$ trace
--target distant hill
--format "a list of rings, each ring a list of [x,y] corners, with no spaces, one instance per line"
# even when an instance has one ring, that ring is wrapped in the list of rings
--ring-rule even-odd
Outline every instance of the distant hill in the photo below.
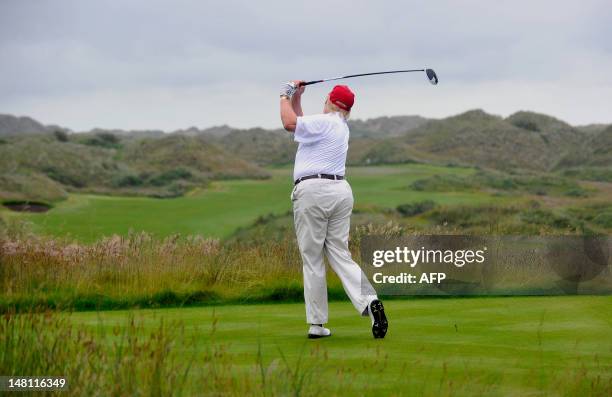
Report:
[[[284,164],[291,163],[294,159],[297,145],[293,140],[293,135],[283,130],[266,130],[259,128],[244,130],[234,130],[216,141],[228,152],[238,157],[261,165]]]
[[[582,132],[595,134],[599,133],[611,125],[605,124],[587,124],[589,125],[576,126],[575,128]]]
[[[58,137],[52,134],[15,136],[4,138],[0,143],[0,199],[56,201],[65,198],[67,191],[73,191],[114,194],[143,195],[157,197],[172,197],[180,195],[193,187],[206,185],[210,180],[232,178],[266,178],[268,173],[256,165],[228,153],[219,146],[200,137],[190,137],[174,135],[166,135],[160,138],[139,139],[122,137],[106,132],[99,132],[95,134],[72,134],[68,137]]]
[[[588,161],[589,165],[600,166],[612,166],[612,124],[591,139],[588,146],[591,151],[591,155]]]
[[[542,133],[550,132],[557,133],[561,131],[577,131],[576,129],[567,123],[553,117],[543,114],[526,111],[518,111],[504,120],[519,128],[535,132],[544,132]]]
[[[228,134],[233,131],[233,128],[227,125],[223,125],[219,126],[216,126],[204,129],[199,129],[196,127],[191,127],[187,129],[183,130],[177,130],[173,132],[175,134],[189,136],[200,136],[198,135],[213,137],[222,137]]]
[[[250,140],[256,139],[259,142],[264,135],[266,139],[272,139],[272,146],[284,146],[277,138],[282,138],[282,142],[287,141],[287,133],[282,129],[270,130],[260,128],[242,129],[233,128],[227,125],[210,127],[206,129],[199,129],[195,127],[175,131],[171,134],[190,136],[206,136],[216,138],[223,138],[220,142],[229,148],[242,150],[247,157],[252,157],[262,161],[261,163],[270,163],[270,160],[266,156],[256,155],[242,146]],[[364,120],[349,120],[352,138],[370,137],[377,138],[382,138],[398,136],[423,124],[429,120],[420,116],[398,116],[386,117],[381,117]],[[238,142],[234,144],[231,140],[237,140]],[[288,150],[294,153],[295,149]]]
[[[18,198],[21,193],[31,199],[46,199],[52,201],[65,195],[60,192],[70,189],[80,189],[92,186],[110,186],[115,175],[120,174],[120,167],[113,159],[114,151],[98,147],[77,144],[70,142],[59,142],[52,135],[42,136],[38,135],[11,139],[7,142],[0,145],[0,190],[5,192],[4,197]]]
[[[519,111],[504,119],[480,110],[472,110],[459,115],[437,120],[427,119],[417,116],[395,117],[384,117],[362,121],[351,121],[351,142],[348,155],[348,163],[352,165],[362,165],[413,162],[451,163],[506,170],[511,169],[524,169],[547,171],[566,166],[565,161],[571,156],[582,158],[590,156],[596,146],[601,151],[601,145],[595,142],[603,142],[603,138],[591,131],[587,133],[551,116],[532,112]],[[247,160],[262,165],[292,163],[296,148],[289,134],[282,130],[251,129],[247,130],[234,130],[216,141],[227,151]],[[606,134],[607,129],[599,134]]]
[[[349,120],[351,132],[351,137],[355,138],[366,137],[382,138],[398,136],[404,133],[424,124],[428,119],[418,116],[394,116],[388,117],[381,117],[364,120]],[[226,137],[231,134],[235,136],[244,134],[249,135],[252,133],[267,131],[277,132],[282,131],[285,137],[286,132],[279,130],[266,130],[261,128],[241,129],[233,128],[227,125],[222,125],[199,130],[197,127],[191,127],[187,129],[174,131],[174,134],[190,136],[200,136],[198,135],[220,138]]]
[[[0,115],[0,199],[36,199],[52,201],[66,197],[66,192],[73,191],[170,197],[181,195],[192,187],[205,185],[211,180],[229,178],[264,178],[269,175],[261,166],[292,164],[297,146],[291,134],[281,129],[235,129],[226,125],[204,129],[194,127],[169,133],[158,130],[133,131],[97,129],[84,133],[68,133],[60,127],[46,126],[30,118]],[[548,115],[525,111],[516,112],[506,119],[480,110],[472,110],[461,114],[441,119],[427,119],[417,116],[382,117],[368,120],[351,120],[351,142],[348,155],[349,165],[367,165],[391,163],[419,162],[465,165],[509,171],[523,170],[553,172],[595,181],[608,181],[612,172],[612,125],[595,125],[576,127]]]
[[[234,129],[216,141],[226,150],[244,159],[261,165],[282,164],[291,163],[294,159],[297,146],[294,142],[291,134],[282,129],[270,130],[256,128],[247,130]],[[365,120],[350,120],[351,142],[350,151],[358,150],[362,147],[369,147],[371,141],[377,142],[384,139],[401,135],[426,123],[429,120],[419,116],[396,116],[392,117],[382,117]],[[387,161],[394,162],[389,157]]]
[[[150,173],[154,172],[167,173],[181,170],[191,174],[195,177],[202,177],[208,179],[243,178],[264,178],[269,175],[261,168],[225,150],[205,137],[192,137],[176,135],[169,135],[158,139],[148,139],[129,142],[118,154],[118,158],[134,169],[142,173]]]
[[[591,131],[582,142],[576,146],[575,150],[567,154],[560,162],[559,167],[576,167],[580,166],[603,167],[612,167],[612,125],[611,125],[597,133]]]
[[[518,112],[505,119],[487,113],[481,110],[472,110],[459,115],[437,120],[432,120],[390,141],[370,142],[364,150],[351,156],[352,163],[378,163],[388,157],[392,162],[413,161],[430,161],[462,164],[501,169],[514,169],[551,170],[566,156],[579,148],[586,138],[584,133],[561,121],[546,115],[528,112]]]
[[[384,138],[388,137],[399,136],[424,124],[429,120],[420,116],[394,116],[392,117],[381,117],[364,120],[349,120],[349,124],[352,138],[368,137],[377,138]]]
[[[31,134],[42,134],[50,132],[47,127],[35,120],[29,117],[18,117],[6,114],[0,114],[0,136]]]
[[[0,114],[0,137],[5,136],[17,135],[44,134],[56,131],[72,132],[69,129],[54,125],[46,125],[30,117],[20,117],[8,114]],[[129,138],[159,138],[166,134],[164,131],[155,129],[151,130],[131,130],[100,128],[93,128],[92,130],[79,132],[79,134],[87,134],[91,135],[100,134],[112,134]],[[223,137],[231,132],[235,129],[227,125],[222,125],[201,129],[196,127],[192,127],[171,132],[178,135],[193,136],[197,136],[201,135],[213,137]]]
[[[93,136],[101,134],[111,134],[123,137],[130,138],[159,138],[165,135],[164,131],[160,130],[131,130],[111,129],[95,128],[87,132],[82,132],[78,134],[84,136]]]

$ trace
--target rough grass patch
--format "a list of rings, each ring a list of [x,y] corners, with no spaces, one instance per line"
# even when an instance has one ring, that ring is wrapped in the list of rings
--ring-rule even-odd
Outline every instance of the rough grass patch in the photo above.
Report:
[[[399,205],[396,209],[401,215],[405,217],[409,217],[421,214],[430,210],[436,207],[436,203],[431,200],[425,200],[417,202]]]

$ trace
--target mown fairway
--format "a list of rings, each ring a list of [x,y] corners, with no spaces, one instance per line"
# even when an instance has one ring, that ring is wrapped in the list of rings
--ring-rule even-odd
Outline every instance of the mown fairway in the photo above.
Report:
[[[554,395],[583,396],[589,395],[604,396],[612,392],[612,297],[543,297],[448,299],[429,299],[386,302],[391,326],[386,340],[373,340],[368,327],[369,320],[358,317],[349,302],[330,303],[330,326],[334,336],[324,340],[314,341],[305,339],[304,309],[302,304],[248,305],[136,311],[136,322],[143,321],[146,333],[158,326],[161,318],[166,323],[176,320],[184,325],[184,334],[176,338],[187,338],[196,333],[196,347],[179,352],[185,360],[196,358],[188,378],[219,376],[225,381],[211,385],[207,393],[235,395],[241,378],[251,378],[251,394],[264,394],[267,387],[293,395],[296,387],[293,381],[303,376],[301,395],[308,395],[423,395],[550,396]],[[98,331],[126,325],[127,312],[73,313],[70,319],[75,324],[84,324]],[[203,367],[198,358],[213,351],[217,352],[215,368]],[[261,366],[268,377],[268,386],[261,386]],[[258,349],[262,352],[263,362],[257,366]],[[203,389],[186,393],[207,394]]]
[[[145,231],[160,236],[175,234],[198,234],[216,237],[226,237],[240,227],[249,225],[259,217],[270,213],[281,214],[290,210],[291,168],[286,167],[272,170],[273,178],[266,180],[238,180],[214,182],[209,189],[195,191],[185,197],[173,199],[160,199],[72,194],[67,201],[60,203],[46,214],[6,214],[29,220],[35,225],[35,230],[49,234],[67,236],[87,242],[113,234],[127,234],[130,230]],[[427,199],[433,200],[440,204],[475,204],[502,199],[489,194],[476,192],[448,193],[420,192],[409,190],[408,185],[416,179],[443,174],[465,175],[472,173],[474,169],[411,164],[396,166],[359,167],[350,168],[347,173],[354,192],[357,208],[371,206],[393,208],[401,204]]]

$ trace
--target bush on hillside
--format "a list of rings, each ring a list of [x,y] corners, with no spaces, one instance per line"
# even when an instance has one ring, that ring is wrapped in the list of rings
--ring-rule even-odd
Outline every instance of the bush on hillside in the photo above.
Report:
[[[582,167],[578,168],[573,168],[562,171],[562,176],[579,179],[586,180],[604,182],[612,182],[612,168],[600,167]]]
[[[461,191],[470,190],[476,188],[477,184],[474,180],[454,175],[434,175],[434,176],[414,181],[410,186],[411,190],[421,191]]]
[[[371,147],[363,157],[362,163],[367,165],[401,163],[415,163],[416,161],[406,153],[406,151],[402,147],[391,141],[381,141]]]
[[[399,205],[396,209],[402,216],[407,217],[418,215],[428,211],[436,207],[436,203],[430,200],[423,201],[412,203]]]
[[[67,193],[60,184],[41,174],[24,170],[17,173],[10,173],[0,174],[0,199],[7,200],[30,200],[50,202],[60,201],[67,197]]]
[[[537,124],[537,123],[531,120],[515,120],[511,123],[517,127],[536,132],[540,132],[540,129]]]
[[[154,186],[163,186],[173,182],[177,180],[186,179],[191,179],[193,175],[190,171],[183,168],[178,168],[170,170],[161,173],[149,179],[149,183]]]
[[[585,190],[581,188],[574,188],[565,192],[565,195],[571,197],[586,197],[588,196],[588,192]]]
[[[612,203],[606,202],[600,202],[583,206],[570,208],[567,209],[567,213],[571,216],[582,222],[592,223],[603,228],[612,229]]]
[[[478,190],[485,188],[507,191],[518,191],[543,196],[553,194],[562,194],[577,197],[584,197],[589,193],[580,187],[576,181],[554,175],[542,174],[521,174],[513,175],[489,171],[479,171],[474,174],[466,176],[448,175],[438,175],[414,181],[410,186],[411,189],[419,191],[436,191],[440,192]]]
[[[468,228],[479,226],[480,227],[489,227],[504,222],[507,218],[512,216],[518,212],[518,209],[511,207],[501,207],[490,205],[485,205],[481,206],[469,206],[441,207],[435,209],[427,216],[438,225],[446,225],[455,227]]]
[[[605,213],[601,213],[594,217],[593,222],[599,226],[609,229],[612,229],[612,212],[603,212]]]
[[[124,175],[114,178],[112,184],[116,187],[133,187],[142,186],[145,182],[140,176],[132,174],[127,174],[129,175]]]
[[[77,176],[67,172],[65,170],[51,166],[43,168],[43,172],[51,179],[64,185],[73,186],[71,187],[81,188],[86,186],[86,182],[81,178],[77,177]]]
[[[62,142],[67,142],[69,139],[68,135],[65,131],[59,130],[55,130],[53,133],[57,141]]]
[[[579,226],[577,222],[566,216],[556,214],[551,211],[542,209],[536,209],[534,210],[528,210],[521,214],[521,218],[524,222],[532,224],[548,226],[557,229],[575,229]]]
[[[115,135],[111,133],[105,132],[100,132],[102,133],[97,133],[93,136],[88,138],[83,141],[84,144],[92,146],[97,146],[105,148],[120,148],[120,138]]]

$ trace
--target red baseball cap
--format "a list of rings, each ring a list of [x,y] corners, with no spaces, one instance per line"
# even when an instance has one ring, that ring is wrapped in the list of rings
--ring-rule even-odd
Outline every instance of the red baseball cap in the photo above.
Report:
[[[344,85],[336,85],[329,94],[329,98],[330,102],[334,104],[343,110],[350,111],[354,103],[355,96],[348,86]]]

